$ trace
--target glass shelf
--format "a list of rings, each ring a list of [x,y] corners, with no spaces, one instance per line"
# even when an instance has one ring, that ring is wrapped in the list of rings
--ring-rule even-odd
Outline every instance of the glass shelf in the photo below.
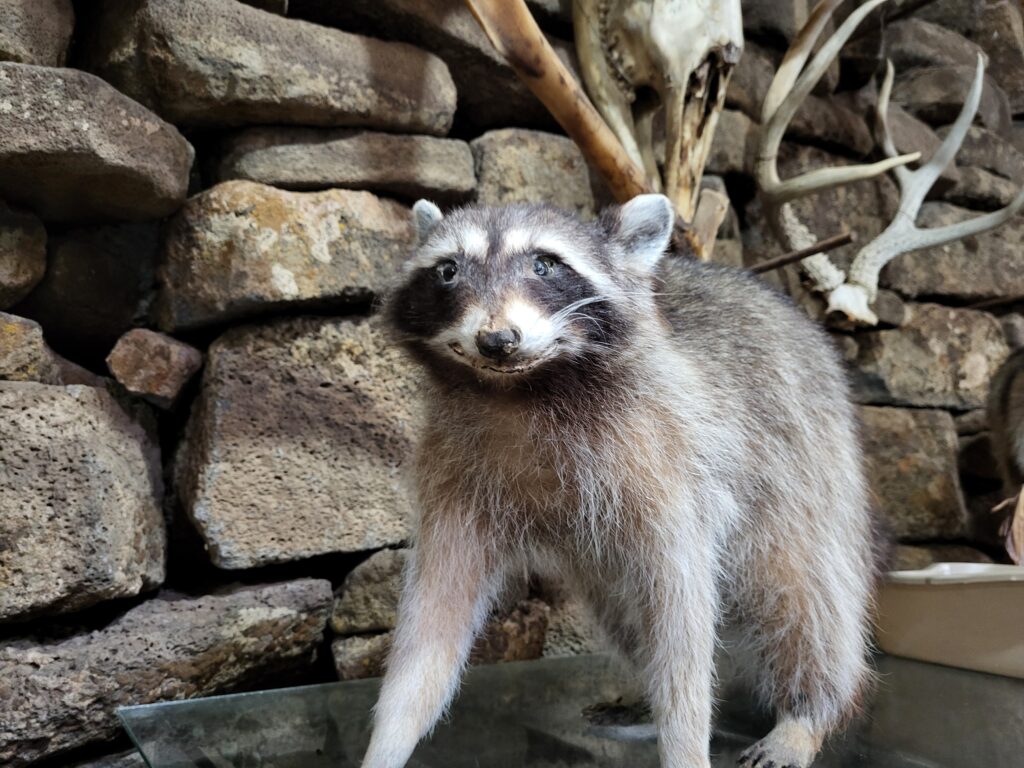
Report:
[[[581,713],[595,704],[631,697],[630,676],[604,656],[586,656],[480,667],[470,670],[448,719],[416,751],[409,768],[658,768],[656,749],[649,724],[620,725]],[[351,768],[357,768],[369,736],[370,711],[378,693],[378,680],[364,680],[123,708],[117,713],[151,768]],[[823,753],[814,768],[1018,768],[1024,764],[1024,681],[992,676],[884,657],[878,661],[882,681],[866,715]],[[745,699],[726,686],[712,749],[714,766],[734,766],[737,755],[770,727],[764,717],[753,715]]]

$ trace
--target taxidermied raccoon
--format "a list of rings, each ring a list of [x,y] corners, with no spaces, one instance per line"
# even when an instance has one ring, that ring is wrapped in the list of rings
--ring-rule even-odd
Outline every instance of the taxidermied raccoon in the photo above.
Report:
[[[867,630],[875,573],[870,517],[853,414],[843,372],[825,334],[774,291],[747,274],[679,258],[663,258],[673,227],[673,208],[664,196],[645,194],[589,223],[550,207],[464,208],[445,216],[426,200],[413,207],[420,243],[382,309],[398,340],[427,372],[427,419],[414,468],[420,521],[364,768],[400,768],[452,698],[472,641],[507,576],[528,569],[565,580],[588,601],[611,639],[642,676],[658,728],[661,763],[666,768],[707,768],[709,761],[716,637],[722,623],[735,624],[758,659],[760,693],[778,714],[777,727],[742,758],[753,766],[809,766],[827,733],[850,713],[867,678]]]
[[[1003,364],[992,381],[987,406],[987,413],[993,450],[1004,485],[1004,490],[1008,496],[1015,496],[1024,484],[1024,348],[1016,350]]]

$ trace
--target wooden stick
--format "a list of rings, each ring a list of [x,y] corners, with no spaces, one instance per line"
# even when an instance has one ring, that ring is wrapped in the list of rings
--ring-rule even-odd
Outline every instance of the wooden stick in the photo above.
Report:
[[[638,195],[654,191],[643,170],[628,157],[617,138],[594,107],[575,78],[558,57],[540,30],[523,0],[464,0],[497,50],[544,105],[580,149],[588,161],[595,166],[608,183],[612,193],[619,202],[625,202]]]
[[[855,241],[854,235],[850,232],[845,232],[820,241],[806,248],[790,252],[776,258],[770,259],[750,267],[750,271],[756,274],[762,274],[802,260],[812,255],[833,250]]]

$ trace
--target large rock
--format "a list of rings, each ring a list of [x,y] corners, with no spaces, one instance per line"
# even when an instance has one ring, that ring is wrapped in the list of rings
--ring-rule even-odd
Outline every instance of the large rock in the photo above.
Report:
[[[934,304],[913,304],[907,306],[907,317],[900,328],[861,333],[855,337],[857,348],[851,373],[855,398],[862,403],[946,408],[961,410],[983,407],[991,378],[1009,353],[999,321],[990,314],[974,310],[954,309]]]
[[[497,51],[463,0],[347,0],[341,3],[330,0],[291,0],[290,15],[390,40],[398,40],[414,44],[439,56],[447,63],[458,92],[459,118],[478,128],[505,126],[547,127],[554,125],[553,119]],[[564,62],[571,63],[575,56],[571,44],[551,37],[550,42]]]
[[[397,203],[379,198],[367,192],[343,190],[304,193],[290,192],[246,181],[225,182],[190,199],[168,228],[163,262],[160,269],[161,289],[158,312],[160,326],[167,331],[195,328],[291,307],[330,303],[343,306],[365,306],[396,272],[398,264],[407,256],[414,242],[410,211]]]
[[[537,659],[542,655],[550,610],[542,600],[530,599],[519,602],[509,611],[493,615],[485,624],[472,649],[469,660],[471,664],[486,664]],[[392,632],[374,635],[358,635],[334,639],[332,647],[336,670],[340,679],[345,680],[380,676],[384,670],[384,665],[391,646]]]
[[[144,759],[138,751],[133,749],[127,752],[122,752],[97,759],[91,759],[84,762],[77,763],[67,768],[149,768]]]
[[[17,314],[37,320],[46,330],[47,339],[57,351],[78,361],[101,366],[104,358],[121,335],[130,328],[147,324],[156,288],[156,272],[159,255],[160,227],[158,222],[148,222],[77,228],[50,235],[48,251],[48,264],[45,276],[33,292],[13,309]]]
[[[10,61],[20,63],[59,67],[64,65],[74,25],[75,18],[72,0],[0,0],[0,61]]]
[[[0,197],[32,207],[43,219],[68,220],[107,218],[139,220],[165,216],[174,211],[186,196],[193,149],[175,128],[93,75],[76,70],[0,63],[0,157]]]
[[[354,569],[346,578],[338,592],[330,622],[331,628],[336,634],[343,635],[385,631],[395,627],[402,575],[407,559],[407,550],[382,550],[369,558]]]
[[[172,406],[187,383],[202,368],[203,354],[197,349],[162,333],[140,328],[130,331],[121,337],[107,358],[107,365],[115,379],[129,392],[142,397],[160,407],[167,408]]]
[[[864,407],[861,411],[863,440],[868,480],[881,512],[893,535],[905,540],[953,539],[964,535],[967,530],[967,516],[957,472],[957,437],[954,422],[949,413],[940,410]]]
[[[1012,142],[980,126],[971,125],[956,155],[956,163],[961,166],[973,166],[989,171],[1020,184],[1024,184],[1024,152],[1015,147]],[[949,126],[938,129],[937,134],[944,138],[948,134]]]
[[[844,65],[860,77],[869,77],[877,71],[880,63],[888,59],[892,61],[897,77],[903,77],[911,69],[946,65],[974,67],[982,48],[959,33],[935,23],[916,17],[910,17],[885,25],[884,31],[878,30],[860,37],[844,47],[841,56]]]
[[[471,142],[478,180],[476,198],[479,203],[487,205],[503,205],[520,202],[543,202],[580,213],[585,217],[594,218],[597,207],[588,166],[577,146],[567,137],[538,131],[519,129],[499,129],[487,133]]]
[[[879,283],[909,297],[943,296],[965,301],[1024,294],[1024,216],[1018,215],[1002,226],[992,231],[921,251],[898,256],[885,267]],[[939,202],[927,202],[922,206],[917,224],[923,228],[945,226],[978,216],[978,212]]]
[[[253,128],[228,138],[217,172],[218,180],[244,179],[292,190],[314,190],[335,187],[365,190],[412,199],[424,197],[443,203],[462,200],[472,193],[476,182],[471,151],[465,142],[424,136],[405,136],[347,129]]]
[[[364,551],[398,544],[408,537],[410,506],[403,482],[417,420],[413,402],[419,378],[394,345],[386,342],[375,321],[298,319],[230,331],[210,346],[200,402],[193,412],[179,482],[185,507],[201,533],[215,564],[224,568],[245,568],[328,553]]]
[[[232,690],[271,675],[309,665],[322,639],[331,598],[330,582],[312,579],[243,589],[227,594],[194,598],[171,596],[142,603],[105,627],[57,641],[11,640],[0,646],[0,761],[9,766],[24,766],[51,755],[116,736],[121,730],[115,714],[116,707],[198,697]]]
[[[981,168],[969,166],[958,169],[959,180],[940,195],[943,200],[955,205],[982,211],[993,211],[1008,205],[1014,200],[1020,191],[1020,186],[1009,180]]]
[[[0,383],[0,442],[3,446],[3,460],[0,464],[0,541],[4,541],[4,556],[0,562],[0,619],[74,610],[112,598],[133,595],[161,584],[164,576],[164,523],[160,508],[161,487],[159,454],[144,432],[103,389],[79,386],[61,387],[30,383]]]
[[[762,36],[772,36],[784,41],[792,40],[808,19],[809,7],[808,0],[741,0],[744,32]]]
[[[708,174],[751,174],[757,138],[757,128],[751,119],[740,110],[725,109],[720,115],[705,169]]]
[[[0,381],[15,381],[34,382],[46,384],[63,384],[60,365],[57,357],[45,342],[41,326],[32,320],[0,312]]]
[[[896,80],[892,94],[893,101],[900,104],[908,111],[933,126],[945,125],[953,122],[961,109],[975,75],[975,66],[951,66],[924,67],[908,72]],[[987,128],[1000,135],[1008,135],[1011,123],[1010,106],[1006,95],[990,74],[986,74],[977,119]]]
[[[362,127],[443,135],[450,129],[457,95],[445,64],[435,56],[407,45],[381,41],[270,14],[232,0],[107,0],[102,3],[90,36],[88,58],[90,67],[121,90],[178,124],[201,125],[283,124]]]
[[[36,217],[24,212],[16,211],[0,203],[0,310],[11,307],[25,297],[41,281],[46,269],[46,233],[42,224]]]
[[[760,121],[762,102],[774,76],[778,58],[772,51],[746,39],[743,52],[728,85],[726,100],[727,106],[741,111],[755,121]]]
[[[1024,18],[1019,0],[989,0],[983,4],[973,36],[976,41],[985,49],[990,61],[990,72],[994,80],[1003,88],[1009,100],[1011,112],[1015,114],[1024,112]]]

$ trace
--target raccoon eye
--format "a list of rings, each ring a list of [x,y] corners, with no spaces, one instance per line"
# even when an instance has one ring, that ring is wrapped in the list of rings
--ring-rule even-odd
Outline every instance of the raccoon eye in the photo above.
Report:
[[[436,267],[437,273],[443,283],[448,285],[453,284],[458,271],[457,264],[452,260],[449,259],[441,261]]]
[[[552,257],[543,254],[535,257],[533,264],[533,270],[536,275],[543,277],[549,275],[554,269],[556,262]]]

